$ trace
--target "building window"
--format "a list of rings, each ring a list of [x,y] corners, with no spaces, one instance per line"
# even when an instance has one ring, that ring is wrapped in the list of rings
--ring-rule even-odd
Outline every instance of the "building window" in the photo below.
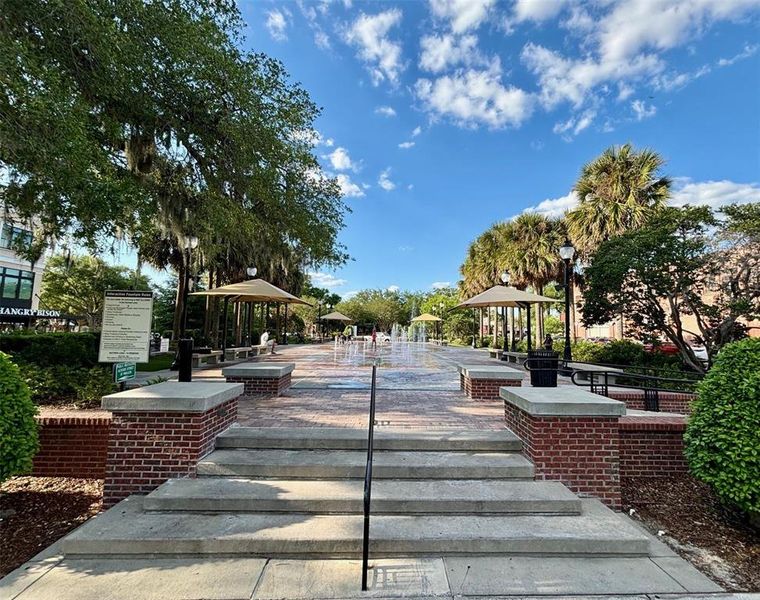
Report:
[[[31,246],[32,240],[32,232],[28,230],[15,226],[9,223],[3,223],[2,228],[0,231],[0,248],[7,249],[12,249],[18,247],[19,243],[23,247]]]
[[[0,296],[3,301],[11,300],[26,301],[31,301],[34,279],[34,272],[8,268],[0,268]]]

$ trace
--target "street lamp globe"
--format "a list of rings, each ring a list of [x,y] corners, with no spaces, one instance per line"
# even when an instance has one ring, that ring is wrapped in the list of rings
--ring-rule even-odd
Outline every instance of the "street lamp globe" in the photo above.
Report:
[[[559,249],[559,254],[562,259],[566,261],[572,260],[575,254],[575,249],[569,240],[566,239],[563,245]]]
[[[255,267],[248,267],[246,270],[248,276],[252,278],[256,276],[257,272],[257,268]]]
[[[509,283],[510,277],[510,273],[506,270],[505,270],[501,273],[500,277],[503,284],[506,285]]]

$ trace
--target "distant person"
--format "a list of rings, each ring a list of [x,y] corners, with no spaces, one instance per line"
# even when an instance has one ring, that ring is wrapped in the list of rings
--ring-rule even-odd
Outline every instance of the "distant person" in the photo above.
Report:
[[[378,349],[377,348],[377,333],[376,328],[373,327],[372,333],[371,336],[371,348],[374,350]]]
[[[547,351],[552,351],[553,349],[553,340],[550,334],[546,334],[546,336],[543,343],[544,347]]]
[[[347,325],[345,328],[343,333],[348,344],[349,342],[349,345],[352,341],[352,336],[353,332],[351,326]]]

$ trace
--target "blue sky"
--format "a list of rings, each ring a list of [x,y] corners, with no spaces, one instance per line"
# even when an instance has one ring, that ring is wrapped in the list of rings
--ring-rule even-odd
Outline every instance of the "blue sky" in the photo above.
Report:
[[[575,2],[570,0],[432,0],[428,2],[304,2],[241,1],[240,6],[247,25],[245,46],[278,58],[324,110],[316,125],[320,141],[316,148],[326,172],[339,177],[352,212],[340,237],[354,259],[340,270],[314,272],[313,281],[343,295],[368,287],[423,290],[455,281],[469,242],[491,224],[531,209],[559,215],[575,201],[570,191],[582,165],[611,145],[628,142],[653,148],[667,158],[666,173],[676,179],[674,203],[760,202],[760,35],[760,0],[644,0]]]

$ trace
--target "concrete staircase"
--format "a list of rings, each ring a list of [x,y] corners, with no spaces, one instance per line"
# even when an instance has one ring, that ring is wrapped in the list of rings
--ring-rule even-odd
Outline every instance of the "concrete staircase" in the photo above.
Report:
[[[320,558],[359,557],[362,543],[362,503],[366,431],[342,429],[263,429],[234,427],[217,438],[217,449],[198,464],[198,479],[172,479],[146,497],[132,497],[84,525],[62,542],[66,556],[136,556],[231,555]],[[496,554],[562,556],[647,557],[650,541],[635,526],[594,499],[579,499],[559,482],[533,481],[533,466],[520,452],[522,443],[508,430],[494,432],[376,431],[370,550],[373,556],[478,555]]]

